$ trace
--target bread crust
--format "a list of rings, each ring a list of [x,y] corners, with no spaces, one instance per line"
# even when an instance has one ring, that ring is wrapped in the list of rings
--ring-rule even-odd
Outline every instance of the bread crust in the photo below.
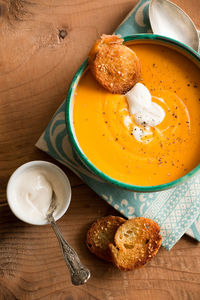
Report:
[[[108,261],[112,261],[112,257],[109,250],[108,245],[109,243],[113,243],[114,241],[114,235],[118,227],[126,221],[122,218],[117,216],[107,216],[98,219],[92,224],[87,233],[86,240],[86,244],[89,250],[98,257],[104,260]]]
[[[122,44],[124,40],[114,35],[102,35],[101,39],[97,40],[93,46],[89,54],[89,64],[91,71],[98,82],[106,89],[112,93],[117,94],[124,94],[128,92],[139,80],[141,75],[141,69],[140,62],[136,54],[128,47]]]
[[[123,224],[119,226],[115,234],[114,239],[114,243],[110,243],[109,247],[114,264],[121,270],[127,271],[136,269],[141,267],[151,260],[157,253],[161,245],[162,239],[160,232],[160,228],[158,224],[152,220],[146,218],[140,217],[138,218],[130,219]]]

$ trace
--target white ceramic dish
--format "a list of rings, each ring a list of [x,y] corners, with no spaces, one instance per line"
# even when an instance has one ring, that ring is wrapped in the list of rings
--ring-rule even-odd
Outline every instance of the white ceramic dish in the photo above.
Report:
[[[47,171],[52,172],[55,174],[61,184],[61,188],[63,189],[63,199],[62,203],[56,211],[54,216],[55,220],[57,220],[61,218],[67,210],[69,206],[71,199],[71,186],[67,176],[66,175],[59,167],[52,163],[44,161],[32,161],[24,164],[14,171],[9,180],[7,186],[7,200],[10,208],[16,217],[25,222],[34,225],[44,225],[48,223],[46,220],[40,222],[31,220],[26,216],[26,212],[21,209],[19,209],[19,206],[15,203],[13,195],[15,181],[21,173],[33,167],[38,167]]]

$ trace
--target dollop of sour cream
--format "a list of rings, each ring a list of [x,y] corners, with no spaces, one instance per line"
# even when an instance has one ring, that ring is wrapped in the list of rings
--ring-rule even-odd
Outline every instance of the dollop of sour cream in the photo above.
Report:
[[[53,171],[53,168],[43,167],[36,166],[25,169],[17,175],[13,181],[12,185],[10,198],[12,198],[12,202],[14,207],[14,210],[20,218],[24,219],[24,220],[33,224],[46,224],[47,222],[46,215],[49,208],[52,200],[52,196],[53,192],[55,193],[57,205],[56,209],[54,213],[55,218],[60,212],[62,208],[65,199],[68,193],[67,187],[64,180],[58,172],[59,171]]]
[[[135,121],[136,124],[141,125],[146,125],[152,127],[154,127],[161,123],[165,117],[165,112],[163,108],[156,103],[152,102],[152,97],[150,91],[141,83],[137,83],[126,95],[127,100],[129,105],[129,111],[131,115],[134,115]]]
[[[52,187],[46,176],[35,170],[32,170],[26,174],[26,178],[24,178],[24,173],[21,178],[21,179],[16,186],[16,192],[21,201],[23,201],[26,206],[29,206],[29,211],[33,211],[31,212],[34,213],[41,215],[41,218],[45,216],[51,203],[52,195],[53,192]]]
[[[152,97],[150,91],[141,83],[137,83],[126,95],[129,107],[129,113],[134,116],[135,123],[138,124],[133,127],[133,135],[137,141],[142,142],[150,142],[152,133],[150,128],[158,125],[164,120],[165,116],[165,111],[161,106],[156,103],[152,101]],[[126,119],[125,126],[130,125],[130,120]],[[145,137],[149,138],[145,140],[142,139]],[[163,101],[162,99],[159,100]]]

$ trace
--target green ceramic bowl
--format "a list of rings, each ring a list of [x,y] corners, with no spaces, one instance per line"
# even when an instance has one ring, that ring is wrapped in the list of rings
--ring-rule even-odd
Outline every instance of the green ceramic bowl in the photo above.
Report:
[[[66,104],[66,126],[70,141],[73,149],[83,164],[94,174],[98,177],[107,182],[116,186],[117,187],[131,191],[144,192],[154,192],[169,189],[183,183],[189,179],[194,175],[200,170],[200,164],[192,170],[185,175],[178,179],[165,184],[158,185],[152,186],[138,186],[122,182],[110,177],[97,168],[87,157],[84,153],[79,145],[78,141],[76,137],[73,125],[73,113],[74,93],[81,77],[88,65],[88,60],[86,60],[81,66],[75,75],[73,79],[70,87],[68,92]],[[124,42],[130,42],[136,40],[141,40],[145,41],[152,40],[156,42],[161,42],[163,46],[172,45],[175,49],[180,50],[188,56],[192,58],[195,63],[200,66],[200,55],[191,48],[173,39],[157,35],[151,34],[139,34],[135,35],[131,35],[124,38]]]

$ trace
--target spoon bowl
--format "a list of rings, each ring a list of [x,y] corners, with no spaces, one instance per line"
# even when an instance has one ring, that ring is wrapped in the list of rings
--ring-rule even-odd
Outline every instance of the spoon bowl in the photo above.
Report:
[[[167,0],[151,0],[149,7],[149,18],[153,33],[172,38],[177,40],[189,46],[198,52],[199,46],[199,39],[198,32],[193,22],[190,18],[181,8]]]

